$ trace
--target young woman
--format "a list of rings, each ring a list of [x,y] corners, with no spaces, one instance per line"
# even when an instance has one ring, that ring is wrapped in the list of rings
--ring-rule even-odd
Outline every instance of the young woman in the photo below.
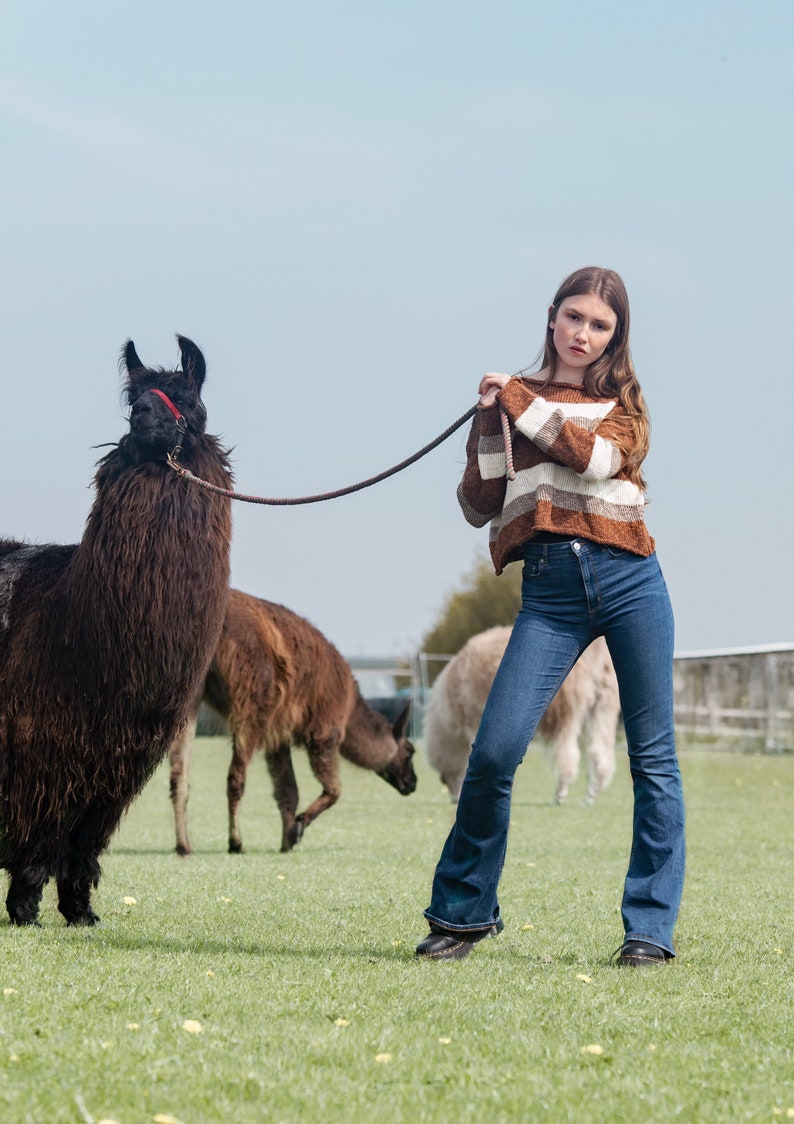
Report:
[[[591,266],[574,273],[562,283],[550,307],[541,371],[528,378],[489,373],[480,381],[480,402],[467,443],[467,465],[457,495],[467,521],[480,528],[490,521],[490,549],[497,574],[511,561],[523,560],[522,605],[475,738],[454,824],[436,869],[427,917],[431,932],[417,947],[416,956],[439,961],[466,957],[476,942],[503,929],[496,890],[505,858],[513,778],[543,713],[580,654],[597,636],[605,636],[617,674],[634,791],[633,839],[622,901],[624,941],[617,960],[627,966],[663,965],[674,956],[673,933],[683,887],[685,854],[683,797],[673,731],[673,617],[666,586],[644,521],[645,487],[641,469],[649,444],[649,420],[629,352],[629,306],[624,284],[615,272]],[[501,413],[509,418],[514,472],[510,472]]]

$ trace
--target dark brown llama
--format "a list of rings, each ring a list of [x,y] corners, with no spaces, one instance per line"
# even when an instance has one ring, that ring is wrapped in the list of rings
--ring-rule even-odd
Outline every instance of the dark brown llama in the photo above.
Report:
[[[231,589],[222,634],[203,689],[203,700],[228,723],[234,743],[227,784],[230,852],[243,852],[237,812],[244,792],[247,770],[257,749],[263,749],[282,821],[282,853],[291,850],[312,821],[340,798],[339,756],[375,772],[405,796],[415,791],[416,778],[411,759],[415,750],[405,735],[409,704],[393,726],[363,700],[348,663],[314,626],[285,607]],[[175,815],[177,853],[184,855],[191,853],[185,825],[189,774],[200,698],[193,706],[193,717],[171,748],[171,794]],[[323,791],[303,812],[297,814],[298,790],[291,757],[291,745],[304,744],[313,772]]]
[[[166,461],[171,452],[194,473],[223,488],[231,486],[226,453],[205,431],[206,413],[200,395],[206,371],[203,355],[192,341],[178,336],[182,370],[145,369],[130,340],[122,351],[126,398],[130,407],[129,432],[100,460],[95,478],[95,498],[79,545],[31,545],[7,540],[0,542],[0,863],[11,876],[6,905],[12,924],[36,924],[43,887],[51,876],[56,879],[59,909],[70,925],[93,925],[99,920],[90,903],[101,874],[99,860],[123,814],[150,777],[187,719],[189,706],[204,679],[220,633],[228,597],[230,501],[181,479]]]

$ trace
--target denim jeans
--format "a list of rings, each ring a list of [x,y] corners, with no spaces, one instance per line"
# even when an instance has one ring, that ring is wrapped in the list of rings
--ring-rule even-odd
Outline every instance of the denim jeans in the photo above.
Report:
[[[460,933],[488,929],[499,917],[497,889],[505,858],[513,780],[543,713],[582,651],[599,635],[605,636],[618,680],[634,795],[633,836],[622,902],[625,939],[645,939],[674,955],[673,932],[683,888],[685,853],[683,792],[674,741],[672,664],[674,637],[673,616],[667,589],[655,554],[648,558],[581,539],[567,542],[525,545],[521,608],[485,706],[457,806],[456,821],[446,841],[435,874],[430,905],[424,914],[434,928]]]

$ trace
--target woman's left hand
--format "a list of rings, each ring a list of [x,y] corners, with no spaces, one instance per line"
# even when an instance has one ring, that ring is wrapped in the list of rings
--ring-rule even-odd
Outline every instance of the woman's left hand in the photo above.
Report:
[[[479,406],[483,408],[489,407],[495,404],[497,395],[502,388],[507,384],[511,377],[509,374],[490,372],[484,375],[479,385],[478,392],[480,396]]]

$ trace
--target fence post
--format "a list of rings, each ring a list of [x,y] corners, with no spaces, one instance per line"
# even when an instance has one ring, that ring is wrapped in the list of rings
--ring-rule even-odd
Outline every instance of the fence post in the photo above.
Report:
[[[766,658],[765,665],[767,710],[766,719],[766,739],[765,743],[767,752],[776,752],[780,750],[778,735],[779,688],[778,661],[775,653],[769,653]]]

